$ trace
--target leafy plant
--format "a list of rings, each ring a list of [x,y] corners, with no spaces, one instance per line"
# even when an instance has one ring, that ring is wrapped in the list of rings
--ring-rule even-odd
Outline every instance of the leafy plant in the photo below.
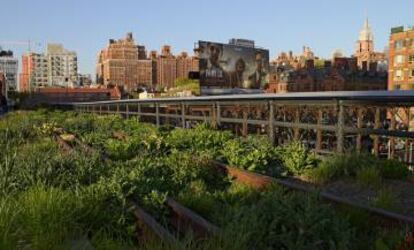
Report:
[[[318,161],[314,154],[312,154],[299,142],[293,142],[289,144],[280,148],[279,148],[282,161],[284,165],[291,174],[296,175],[301,175],[310,170],[316,167]]]
[[[278,176],[285,175],[285,172],[280,161],[280,154],[270,143],[267,137],[251,136],[247,138],[237,138],[227,141],[223,146],[221,153],[229,164],[233,166],[251,171],[257,172],[274,176]]]

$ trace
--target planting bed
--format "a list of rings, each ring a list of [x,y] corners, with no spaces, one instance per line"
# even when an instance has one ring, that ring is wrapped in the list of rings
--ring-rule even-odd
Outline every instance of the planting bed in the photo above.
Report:
[[[292,192],[283,185],[272,185],[272,178],[260,176],[238,184],[231,176],[241,170],[279,178],[281,183],[306,187],[318,187],[322,191],[368,205],[411,215],[411,183],[407,179],[409,172],[405,166],[393,161],[381,161],[369,156],[336,156],[320,161],[298,143],[275,148],[263,137],[236,138],[231,132],[211,130],[204,124],[188,130],[165,127],[157,128],[148,124],[137,123],[135,118],[124,120],[116,116],[100,116],[56,111],[41,110],[34,112],[12,112],[0,120],[0,184],[0,249],[59,249],[72,247],[80,242],[88,242],[88,247],[100,249],[340,249],[407,249],[411,246],[410,225],[384,226],[369,218],[369,213],[350,207],[332,206],[322,202],[318,192]],[[215,159],[237,168],[227,172],[216,166]],[[136,227],[137,217],[140,226]]]

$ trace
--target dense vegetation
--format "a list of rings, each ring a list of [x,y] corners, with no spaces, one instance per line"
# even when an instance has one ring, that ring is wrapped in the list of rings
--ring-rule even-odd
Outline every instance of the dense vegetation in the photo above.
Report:
[[[321,204],[317,195],[308,195],[289,192],[276,186],[260,192],[233,182],[222,172],[217,170],[210,160],[217,159],[237,167],[277,177],[292,176],[305,176],[321,184],[345,176],[357,179],[363,183],[375,185],[375,178],[404,178],[409,174],[404,165],[391,161],[382,162],[371,157],[354,157],[336,156],[323,161],[319,160],[298,142],[284,147],[273,147],[265,137],[236,138],[231,132],[210,130],[207,125],[200,125],[191,130],[175,129],[164,127],[157,129],[153,125],[137,123],[135,119],[124,120],[116,116],[99,116],[66,112],[40,110],[35,112],[17,112],[9,114],[0,121],[0,249],[61,249],[91,245],[98,249],[126,249],[138,246],[149,249],[166,247],[156,242],[137,243],[135,235],[134,221],[128,209],[128,200],[135,200],[168,228],[166,217],[169,212],[163,204],[167,195],[175,198],[204,216],[222,228],[222,234],[216,238],[197,243],[189,236],[182,241],[186,248],[223,249],[361,249],[398,246],[403,238],[403,231],[385,232],[375,227],[364,227],[361,222],[366,217],[349,212],[337,214],[330,206]],[[73,133],[84,143],[93,147],[97,152],[86,152],[74,142],[72,151],[68,152],[61,149],[54,139],[55,134]],[[103,160],[102,154],[106,155],[110,160]]]

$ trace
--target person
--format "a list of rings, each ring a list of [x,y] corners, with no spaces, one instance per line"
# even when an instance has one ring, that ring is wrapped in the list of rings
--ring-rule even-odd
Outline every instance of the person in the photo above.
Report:
[[[224,76],[224,72],[220,65],[219,61],[222,50],[218,44],[210,43],[207,44],[207,45],[209,56],[209,58],[206,73],[206,77],[211,78],[223,78]]]
[[[226,75],[225,72],[219,63],[222,52],[222,48],[223,47],[218,44],[212,43],[208,43],[206,47],[207,47],[208,59],[207,63],[206,68],[201,74],[201,79],[202,79],[207,82],[213,84],[224,84]]]
[[[263,87],[266,80],[266,73],[264,72],[263,65],[263,57],[261,53],[257,53],[255,57],[256,68],[254,73],[250,75],[248,79],[249,79],[250,83],[250,88],[258,89],[259,88]]]
[[[243,59],[241,58],[240,58],[236,61],[235,66],[235,71],[231,72],[228,76],[228,82],[230,86],[228,87],[233,88],[243,88],[243,81],[244,83],[243,75],[246,68],[246,65]]]

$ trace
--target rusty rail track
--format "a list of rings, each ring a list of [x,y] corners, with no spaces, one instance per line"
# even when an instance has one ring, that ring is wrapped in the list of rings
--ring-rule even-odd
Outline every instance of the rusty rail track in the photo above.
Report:
[[[362,204],[357,203],[349,199],[344,198],[325,191],[321,191],[317,188],[313,186],[312,187],[297,183],[287,179],[279,179],[252,172],[229,166],[214,160],[214,164],[223,169],[238,182],[245,184],[257,189],[261,189],[273,184],[276,184],[292,190],[299,191],[307,193],[318,192],[320,197],[328,202],[340,205],[344,205],[365,211],[386,223],[384,225],[404,224],[414,226],[414,218],[390,211],[383,209]]]

